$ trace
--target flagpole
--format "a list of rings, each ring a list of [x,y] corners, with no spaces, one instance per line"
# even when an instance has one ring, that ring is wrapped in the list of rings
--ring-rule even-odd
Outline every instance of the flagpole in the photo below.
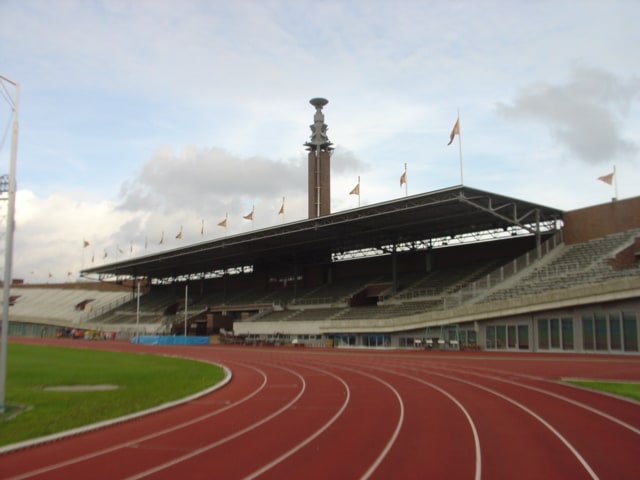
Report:
[[[459,157],[460,179],[460,184],[462,185],[464,184],[463,179],[463,163],[462,159],[461,140],[461,134],[460,121],[459,123],[460,118],[459,107],[458,110],[458,133],[459,153]]]
[[[360,176],[358,176],[358,184],[357,182],[358,188],[358,206],[360,209]]]
[[[404,170],[405,178],[404,176],[405,182],[405,196],[408,196],[408,188],[407,169],[407,164],[405,161],[404,166]]]
[[[614,191],[615,197],[614,195],[614,200],[617,200],[618,198],[618,186],[616,168],[615,163],[613,166],[613,171],[614,187]]]

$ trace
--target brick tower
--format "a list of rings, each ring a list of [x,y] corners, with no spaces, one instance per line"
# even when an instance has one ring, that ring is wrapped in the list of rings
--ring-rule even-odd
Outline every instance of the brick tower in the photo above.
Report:
[[[315,107],[314,122],[310,127],[312,133],[309,141],[304,144],[309,152],[308,157],[308,204],[309,218],[313,218],[330,214],[330,161],[331,153],[333,149],[327,135],[327,126],[324,122],[324,116],[322,109],[329,101],[322,98],[312,98],[309,103]]]

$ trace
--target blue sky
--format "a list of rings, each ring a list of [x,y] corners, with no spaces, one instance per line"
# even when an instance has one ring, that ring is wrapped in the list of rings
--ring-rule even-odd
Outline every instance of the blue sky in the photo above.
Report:
[[[459,109],[464,184],[568,210],[610,201],[614,188],[596,180],[616,167],[619,198],[639,195],[640,85],[636,48],[640,41],[640,3],[633,1],[248,1],[82,1],[0,0],[0,73],[21,83],[14,276],[29,281],[72,282],[81,268],[306,218],[306,142],[314,111],[308,100],[319,95],[330,100],[324,111],[330,139],[336,148],[332,161],[332,212],[357,207],[358,198],[348,195],[360,176],[362,206],[404,196],[398,181],[407,162],[409,195],[460,184],[458,141],[446,146]],[[5,97],[0,98],[0,169],[8,172],[11,110]],[[255,207],[254,222],[241,219]],[[285,216],[277,216],[285,196]],[[227,215],[227,228],[216,226]]]

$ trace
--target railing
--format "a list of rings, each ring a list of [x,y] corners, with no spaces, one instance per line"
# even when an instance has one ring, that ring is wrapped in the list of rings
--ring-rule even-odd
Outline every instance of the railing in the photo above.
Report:
[[[334,297],[310,297],[306,298],[299,298],[292,301],[291,304],[296,306],[305,305],[325,305],[334,303],[335,299]]]
[[[442,297],[442,310],[457,307],[481,294],[485,293],[490,289],[519,273],[527,268],[534,262],[538,261],[552,251],[563,242],[563,233],[561,229],[558,232],[541,244],[539,259],[536,251],[529,251],[497,269],[484,277],[462,287],[452,294]]]
[[[120,306],[132,301],[130,294],[125,296],[94,309],[92,308],[88,313],[86,319],[88,321],[107,313],[115,309]]]

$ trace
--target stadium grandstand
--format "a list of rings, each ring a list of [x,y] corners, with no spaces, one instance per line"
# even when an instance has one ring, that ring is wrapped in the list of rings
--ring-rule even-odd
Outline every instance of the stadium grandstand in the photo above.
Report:
[[[9,334],[13,335],[50,335],[71,330],[127,337],[141,333],[210,336],[212,341],[340,347],[458,349],[624,353],[638,353],[640,306],[640,196],[567,212],[464,186],[458,186],[205,242],[83,270],[86,282],[56,286],[12,285]]]
[[[12,285],[9,330],[10,335],[64,335],[127,338],[144,334],[208,337],[211,342],[364,348],[477,349],[534,352],[639,353],[640,285],[640,196],[567,212],[519,199],[461,185],[334,213],[330,212],[330,154],[332,149],[322,109],[329,101],[316,97],[309,102],[316,108],[310,141],[304,144],[309,152],[309,218],[82,270],[83,282],[58,286]]]

